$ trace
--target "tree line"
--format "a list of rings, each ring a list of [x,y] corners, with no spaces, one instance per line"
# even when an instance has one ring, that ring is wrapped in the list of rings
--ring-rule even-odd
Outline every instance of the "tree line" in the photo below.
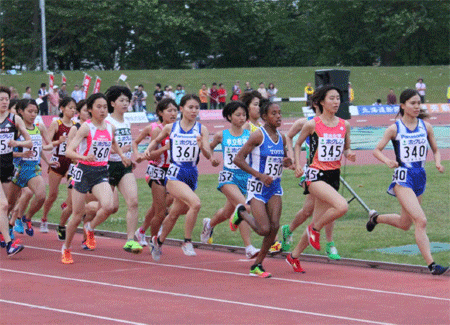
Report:
[[[449,33],[450,1],[427,0],[405,1],[287,0],[78,0],[45,0],[48,66],[50,70],[89,69],[93,68],[110,69],[158,69],[163,68],[174,69],[194,67],[203,68],[300,66],[435,65],[449,65]],[[39,0],[7,0],[0,8],[1,37],[5,40],[5,67],[20,66],[34,69],[40,66],[41,50],[41,26]]]

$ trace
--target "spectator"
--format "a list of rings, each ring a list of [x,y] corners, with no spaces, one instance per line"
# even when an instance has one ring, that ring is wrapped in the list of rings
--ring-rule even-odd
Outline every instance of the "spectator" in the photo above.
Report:
[[[71,96],[77,103],[81,100],[83,95],[81,90],[80,89],[78,85],[76,85],[75,84],[74,89],[71,94]]]
[[[62,83],[60,88],[59,91],[59,95],[61,101],[64,98],[69,96],[66,88],[66,83]]]
[[[160,83],[157,83],[155,86],[155,90],[153,96],[154,94],[154,100],[155,104],[157,104],[163,99],[164,95],[164,93],[161,88],[162,87]]]
[[[377,99],[375,103],[372,104],[372,106],[378,106],[382,105],[382,103],[381,99]]]
[[[54,115],[55,116],[59,115],[59,106],[60,100],[58,88],[60,88],[56,85],[54,85],[53,90],[52,89],[49,93],[49,111],[50,115]]]
[[[10,90],[11,94],[10,99],[19,99],[19,94],[17,90],[13,87],[11,85]]]
[[[39,88],[38,93],[39,99],[43,100],[41,101],[43,102],[39,104],[39,109],[40,115],[48,115],[48,96],[49,94],[47,90],[46,89],[46,83],[41,83],[40,90]]]
[[[216,109],[218,108],[219,100],[219,93],[217,88],[217,84],[215,81],[212,85],[212,86],[208,91],[208,96],[210,99],[210,108],[211,110]]]
[[[389,92],[387,96],[387,105],[396,105],[397,103],[397,99],[393,89],[391,88],[389,91]]]
[[[27,86],[25,92],[24,94],[23,92],[23,99],[32,99],[31,92],[31,87]]]
[[[200,90],[199,91],[200,105],[200,109],[202,110],[206,110],[208,109],[207,105],[208,101],[208,91],[206,87],[206,84],[202,84],[202,86]]]
[[[307,106],[310,106],[311,104],[310,98],[314,92],[314,88],[313,88],[311,83],[307,83],[307,86],[305,88],[306,100]]]
[[[236,81],[235,85],[232,88],[232,94],[231,99],[232,101],[236,101],[239,100],[240,94],[241,94],[240,83],[239,81]]]
[[[354,98],[354,90],[353,90],[351,82],[349,82],[348,85],[348,90],[349,100],[349,104],[353,104]]]
[[[180,84],[178,84],[176,89],[175,92],[175,101],[178,106],[180,105],[181,98],[185,95],[185,91],[183,86]]]
[[[141,83],[139,86],[135,87],[135,91],[133,92],[133,96],[132,98],[134,102],[134,107],[136,112],[142,112],[145,108],[144,106],[146,102],[146,92],[143,91],[143,86]]]
[[[447,91],[447,98],[449,104],[450,102],[450,86],[448,86]]]
[[[85,100],[86,99],[86,95],[84,86],[83,85],[80,87],[81,99],[81,100]]]
[[[276,89],[273,83],[269,83],[268,90],[267,88],[268,99],[272,102],[274,101],[274,97],[275,98],[278,91],[277,87]]]
[[[225,107],[226,103],[227,92],[222,83],[221,84],[220,82],[218,91],[219,93],[219,109],[223,109]]]
[[[253,88],[251,88],[250,82],[247,81],[245,84],[246,84],[246,90],[245,88],[244,92],[249,92],[253,91]]]
[[[263,98],[264,99],[268,99],[268,96],[267,91],[263,82],[262,81],[259,85],[259,88],[257,90],[261,95]]]
[[[418,81],[415,86],[418,93],[420,97],[421,101],[421,103],[425,103],[425,96],[426,86],[424,82],[423,84],[423,79],[421,78],[419,78]]]
[[[167,89],[167,93],[165,94],[166,98],[169,98],[174,100],[176,99],[175,92],[174,94],[173,89],[171,85],[170,85],[166,87]]]

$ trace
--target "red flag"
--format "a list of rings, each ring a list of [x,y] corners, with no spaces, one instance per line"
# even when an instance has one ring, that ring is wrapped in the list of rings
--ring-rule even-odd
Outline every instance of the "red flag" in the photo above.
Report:
[[[87,98],[87,96],[91,81],[91,76],[90,76],[87,74],[85,74],[83,82],[84,92],[84,97]]]
[[[63,85],[65,83],[67,83],[67,79],[65,75],[62,73],[62,81]]]
[[[54,85],[54,77],[53,73],[48,73],[49,75],[49,89],[53,89]]]
[[[101,80],[98,76],[96,76],[96,80],[94,85],[93,94],[100,92]]]

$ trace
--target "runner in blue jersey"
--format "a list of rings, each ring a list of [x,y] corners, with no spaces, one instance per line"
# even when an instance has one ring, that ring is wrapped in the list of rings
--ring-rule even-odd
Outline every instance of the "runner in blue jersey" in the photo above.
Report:
[[[211,153],[214,156],[214,148],[220,143],[222,148],[223,158],[223,169],[219,174],[219,184],[218,189],[226,196],[227,200],[224,207],[218,210],[211,219],[207,218],[203,219],[203,230],[201,234],[201,240],[203,243],[212,242],[212,234],[215,226],[229,219],[233,212],[237,204],[245,204],[245,197],[247,193],[247,182],[250,175],[235,165],[233,161],[237,153],[248,140],[250,135],[250,131],[244,128],[248,114],[248,108],[243,102],[237,101],[233,101],[224,107],[222,114],[231,124],[231,128],[216,133],[210,145]],[[256,257],[259,251],[251,244],[250,233],[250,228],[247,223],[242,223],[239,228],[245,247],[246,257],[250,259]],[[211,160],[212,165],[216,167],[220,164],[219,159],[212,157]]]
[[[419,94],[414,89],[407,89],[400,94],[400,109],[399,114],[401,118],[394,124],[388,127],[374,151],[374,156],[391,168],[395,168],[391,184],[388,190],[389,194],[396,196],[402,208],[401,214],[386,214],[380,215],[374,210],[369,211],[369,220],[365,226],[370,233],[378,223],[384,223],[407,231],[413,223],[415,227],[415,239],[421,253],[427,264],[432,275],[441,275],[448,272],[449,268],[436,264],[431,254],[429,239],[426,232],[427,218],[421,206],[422,196],[426,186],[426,175],[424,167],[426,160],[428,143],[433,151],[436,169],[441,173],[445,172],[441,162],[441,157],[431,125],[423,120],[424,115],[421,111],[421,103]],[[382,151],[389,141],[393,142],[396,159],[392,160],[385,156]]]
[[[186,220],[184,237],[184,243],[182,249],[185,255],[190,256],[196,255],[192,242],[192,232],[196,222],[201,205],[200,199],[194,192],[197,187],[198,173],[197,167],[200,151],[209,160],[211,156],[209,145],[209,132],[205,126],[196,121],[200,107],[200,99],[195,95],[190,94],[182,97],[180,104],[180,110],[182,114],[181,120],[165,126],[156,138],[152,140],[145,152],[146,159],[155,161],[158,157],[151,154],[157,147],[169,134],[170,138],[170,154],[171,162],[166,175],[166,186],[167,190],[174,198],[174,203],[168,215],[163,222],[163,229],[159,236],[153,236],[150,243],[153,258],[156,260],[161,251],[161,246],[173,228],[180,215],[186,214]]]
[[[250,205],[251,216],[245,206],[240,203],[236,208],[235,213],[230,219],[230,226],[233,230],[244,219],[256,233],[264,237],[261,249],[250,269],[250,275],[267,278],[272,276],[262,268],[262,263],[272,244],[279,228],[279,220],[281,215],[282,205],[281,197],[283,193],[281,185],[281,178],[283,167],[288,167],[292,164],[292,160],[286,156],[285,138],[277,129],[281,124],[281,110],[278,104],[267,101],[261,105],[260,115],[265,122],[264,126],[252,133],[249,139],[235,157],[234,162],[241,169],[251,174],[247,186],[247,201]],[[249,164],[246,160],[249,155]]]

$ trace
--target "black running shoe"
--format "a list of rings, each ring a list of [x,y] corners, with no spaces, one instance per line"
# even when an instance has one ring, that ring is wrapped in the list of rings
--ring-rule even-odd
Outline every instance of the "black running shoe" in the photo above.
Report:
[[[58,226],[57,231],[58,239],[61,241],[65,241],[66,237],[66,227],[64,226]]]
[[[431,272],[432,275],[443,275],[449,271],[449,267],[444,267],[440,265],[436,264],[433,264],[430,272]]]
[[[366,225],[366,228],[368,232],[374,231],[373,230],[377,224],[375,220],[373,219],[379,215],[377,211],[375,210],[370,210],[369,213],[369,220]]]

